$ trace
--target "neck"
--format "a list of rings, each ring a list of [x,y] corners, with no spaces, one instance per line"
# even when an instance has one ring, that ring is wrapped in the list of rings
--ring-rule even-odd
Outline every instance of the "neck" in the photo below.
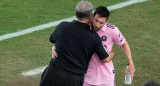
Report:
[[[89,24],[89,20],[81,20],[77,19],[77,21],[82,23]]]

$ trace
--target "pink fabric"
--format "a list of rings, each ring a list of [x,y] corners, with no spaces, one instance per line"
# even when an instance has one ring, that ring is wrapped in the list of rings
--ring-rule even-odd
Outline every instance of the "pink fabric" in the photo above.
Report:
[[[115,86],[115,83],[102,84],[98,85],[92,85],[85,82],[84,81],[83,86]]]
[[[109,63],[103,62],[101,61],[95,53],[94,53],[90,61],[88,69],[86,74],[85,75],[84,82],[90,84],[94,86],[94,85],[96,86],[96,85],[100,86],[102,84],[108,86],[107,84],[111,84],[111,83],[113,84],[115,83],[115,79],[114,66],[112,61],[108,62]],[[115,43],[119,46],[123,45],[123,44],[125,41],[125,39],[117,27],[108,23],[106,23],[103,27],[102,29],[97,32],[101,38],[105,49],[106,49],[106,51],[110,52],[112,49],[114,43]],[[109,85],[111,86],[113,85]]]

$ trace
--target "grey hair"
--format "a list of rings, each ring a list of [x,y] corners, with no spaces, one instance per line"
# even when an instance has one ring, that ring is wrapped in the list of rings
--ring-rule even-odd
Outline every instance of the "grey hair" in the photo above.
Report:
[[[91,2],[85,1],[80,1],[76,6],[76,17],[81,20],[85,20],[90,18],[89,17],[93,10],[93,6]]]

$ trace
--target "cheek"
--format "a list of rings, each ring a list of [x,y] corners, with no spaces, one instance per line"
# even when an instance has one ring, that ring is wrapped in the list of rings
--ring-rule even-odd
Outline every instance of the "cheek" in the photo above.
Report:
[[[93,26],[95,26],[96,22],[94,20],[93,22]]]
[[[105,25],[103,24],[101,24],[100,27],[101,28]]]

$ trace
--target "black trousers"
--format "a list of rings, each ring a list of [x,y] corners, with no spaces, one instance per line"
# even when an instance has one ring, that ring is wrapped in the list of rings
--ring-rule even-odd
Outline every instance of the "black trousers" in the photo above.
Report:
[[[59,68],[51,65],[49,65],[45,70],[42,75],[41,78],[40,85],[38,86],[82,86],[83,84],[84,79],[84,75],[82,74],[78,74],[72,73],[70,72]]]

